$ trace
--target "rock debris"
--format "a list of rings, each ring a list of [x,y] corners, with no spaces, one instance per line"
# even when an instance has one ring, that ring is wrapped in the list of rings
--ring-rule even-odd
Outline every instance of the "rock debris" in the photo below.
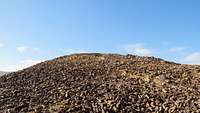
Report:
[[[75,54],[61,57],[48,61],[44,62],[23,70],[5,75],[0,77],[0,113],[116,113],[127,113],[129,112],[136,113],[200,113],[200,66],[179,64],[162,60],[162,59],[151,57],[143,57],[132,55],[105,54],[95,53],[85,53],[83,54]]]

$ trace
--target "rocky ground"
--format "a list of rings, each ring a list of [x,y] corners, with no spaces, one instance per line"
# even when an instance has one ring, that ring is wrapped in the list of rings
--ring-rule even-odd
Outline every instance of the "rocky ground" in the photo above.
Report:
[[[124,55],[108,54],[75,54],[73,55],[65,56],[49,61],[44,62],[24,70],[16,72],[0,77],[0,113],[66,113],[70,112],[79,113],[114,113],[112,112],[126,113],[130,112],[135,113],[199,113],[200,111],[200,66],[183,65],[165,61],[164,60],[152,57],[142,57],[130,55],[122,56]]]

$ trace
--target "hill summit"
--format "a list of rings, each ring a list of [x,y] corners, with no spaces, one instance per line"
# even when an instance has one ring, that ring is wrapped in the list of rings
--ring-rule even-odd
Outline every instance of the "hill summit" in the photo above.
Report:
[[[132,55],[104,54],[94,53],[86,53],[82,54],[75,54],[61,57],[48,61],[43,62],[26,69],[5,75],[0,77],[0,113],[65,113],[69,112],[80,113],[89,113],[98,112],[107,113],[118,112],[122,113],[135,112],[145,113],[148,112],[182,112],[186,113],[193,112],[200,112],[200,66],[179,64],[162,60],[162,59],[151,57],[143,57]]]

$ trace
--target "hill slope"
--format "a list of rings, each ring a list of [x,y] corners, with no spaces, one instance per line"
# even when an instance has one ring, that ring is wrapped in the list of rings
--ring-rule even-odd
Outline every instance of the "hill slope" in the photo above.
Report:
[[[161,59],[150,57],[142,57],[130,55],[122,56],[124,55],[108,54],[73,54],[75,55],[65,56],[49,61],[41,63],[27,69],[0,77],[0,112],[27,113],[50,113],[57,112],[61,113],[70,112],[125,112],[123,113],[132,112],[193,112],[191,111],[200,112],[200,70],[200,66],[183,65],[165,61]]]

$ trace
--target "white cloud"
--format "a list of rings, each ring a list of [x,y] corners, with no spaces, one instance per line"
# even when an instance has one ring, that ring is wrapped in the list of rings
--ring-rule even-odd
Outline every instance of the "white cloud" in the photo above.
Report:
[[[44,51],[37,47],[32,47],[22,46],[18,46],[20,47],[16,47],[17,52],[22,53],[26,52],[28,50],[30,52],[39,54],[43,54],[44,52]]]
[[[38,63],[42,62],[44,60],[24,60],[19,63],[23,65],[21,66],[26,68],[27,67],[29,67]]]
[[[0,71],[12,72],[18,70],[18,66],[16,65],[0,65]]]
[[[0,43],[0,47],[4,47],[5,45],[2,43]]]
[[[42,54],[45,52],[39,48],[35,47],[36,48],[32,48],[33,51],[37,53]]]
[[[67,54],[82,53],[86,53],[88,51],[80,50],[73,49],[69,49],[65,51],[67,52]]]
[[[11,72],[23,69],[29,67],[38,63],[42,62],[42,60],[25,60],[21,61],[17,64],[0,65],[0,70],[3,71]]]
[[[20,47],[16,47],[16,50],[20,53],[21,53],[25,52],[28,48],[29,47],[23,46],[18,46]]]
[[[144,44],[140,43],[136,43],[138,44],[131,44],[126,46],[125,49],[126,47],[126,52],[130,54],[134,54],[144,56],[152,56],[152,51],[151,50],[144,47]]]
[[[181,60],[182,63],[189,64],[200,64],[200,53],[198,52],[194,52],[196,53],[193,53],[185,57]]]
[[[180,52],[186,49],[184,48],[186,47],[175,47],[168,50],[171,52]]]

